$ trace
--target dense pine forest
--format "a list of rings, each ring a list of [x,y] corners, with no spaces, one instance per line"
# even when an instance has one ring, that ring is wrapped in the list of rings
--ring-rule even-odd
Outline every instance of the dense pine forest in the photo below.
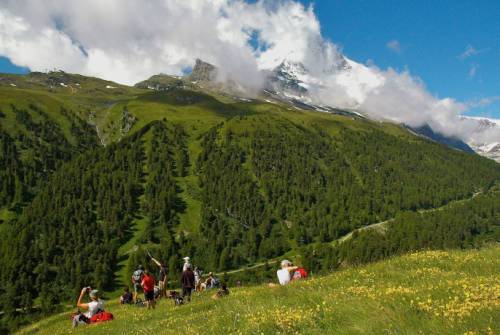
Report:
[[[500,203],[500,165],[493,161],[446,147],[411,134],[400,126],[374,122],[359,117],[293,110],[278,105],[256,101],[245,103],[192,90],[154,92],[144,89],[121,88],[109,94],[97,78],[61,77],[56,80],[81,81],[81,92],[70,92],[60,87],[47,88],[44,77],[16,77],[18,88],[0,87],[0,231],[2,238],[0,249],[0,300],[3,330],[13,328],[36,313],[43,314],[55,312],[55,306],[67,304],[85,284],[112,292],[128,281],[130,271],[151,253],[167,265],[172,278],[178,278],[182,256],[190,255],[202,269],[224,272],[292,253],[299,254],[305,266],[315,273],[330,271],[345,263],[362,263],[413,250],[474,247],[484,241],[499,241]],[[387,220],[382,229],[361,230],[340,244],[339,239],[356,229]]]

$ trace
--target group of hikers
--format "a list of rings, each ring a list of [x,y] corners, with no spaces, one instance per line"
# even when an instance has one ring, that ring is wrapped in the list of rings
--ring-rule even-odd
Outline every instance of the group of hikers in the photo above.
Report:
[[[124,292],[119,299],[120,304],[134,304],[140,306],[144,306],[150,309],[154,309],[157,301],[161,298],[169,298],[175,301],[175,305],[181,305],[191,301],[191,295],[193,291],[199,292],[214,289],[218,289],[216,293],[212,295],[212,299],[218,299],[230,294],[225,282],[221,284],[218,278],[210,271],[204,281],[202,278],[202,273],[200,269],[191,265],[189,257],[184,257],[184,260],[180,282],[182,288],[181,293],[173,290],[167,290],[167,267],[162,263],[150,255],[150,261],[159,267],[159,279],[157,282],[150,271],[140,264],[132,274],[131,280],[133,288],[133,294],[130,290],[128,286],[124,288]],[[77,303],[78,311],[72,315],[73,327],[83,324],[94,323],[112,320],[114,315],[104,310],[104,302],[100,297],[100,292],[90,287],[86,287],[81,290]],[[306,278],[308,274],[303,268],[295,266],[288,260],[283,260],[277,274],[279,285],[286,285],[295,280]],[[82,301],[87,292],[91,301],[85,304]],[[144,294],[144,300],[140,299],[137,294],[142,290]],[[274,283],[270,283],[269,286],[278,286]],[[87,310],[83,314],[80,309]]]

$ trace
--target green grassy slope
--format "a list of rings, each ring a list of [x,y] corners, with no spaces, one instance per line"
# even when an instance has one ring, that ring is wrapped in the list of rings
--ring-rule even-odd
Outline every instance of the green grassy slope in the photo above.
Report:
[[[348,268],[323,277],[318,277],[284,287],[270,287],[266,285],[231,289],[231,295],[221,300],[212,300],[209,294],[196,294],[190,304],[174,308],[172,301],[162,300],[154,312],[133,306],[120,306],[113,301],[108,302],[107,309],[115,315],[115,320],[109,323],[81,327],[72,332],[69,317],[69,311],[43,320],[21,330],[18,334],[66,334],[75,332],[81,334],[311,334],[495,334],[500,332],[500,245],[494,245],[481,250],[461,251],[432,251],[416,253],[357,268]]]

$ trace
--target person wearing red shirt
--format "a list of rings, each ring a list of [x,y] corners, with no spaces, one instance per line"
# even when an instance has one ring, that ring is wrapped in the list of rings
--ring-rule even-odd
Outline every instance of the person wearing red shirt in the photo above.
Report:
[[[144,270],[144,275],[141,282],[141,285],[143,288],[146,304],[148,309],[153,308],[154,310],[155,306],[154,291],[155,284],[155,280],[154,278],[148,270]]]

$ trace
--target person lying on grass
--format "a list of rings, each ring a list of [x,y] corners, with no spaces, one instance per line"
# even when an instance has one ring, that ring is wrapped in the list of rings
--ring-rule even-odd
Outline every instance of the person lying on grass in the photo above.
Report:
[[[211,297],[214,299],[218,299],[223,297],[229,295],[229,289],[228,291],[227,286],[224,282],[221,286],[221,288]]]

